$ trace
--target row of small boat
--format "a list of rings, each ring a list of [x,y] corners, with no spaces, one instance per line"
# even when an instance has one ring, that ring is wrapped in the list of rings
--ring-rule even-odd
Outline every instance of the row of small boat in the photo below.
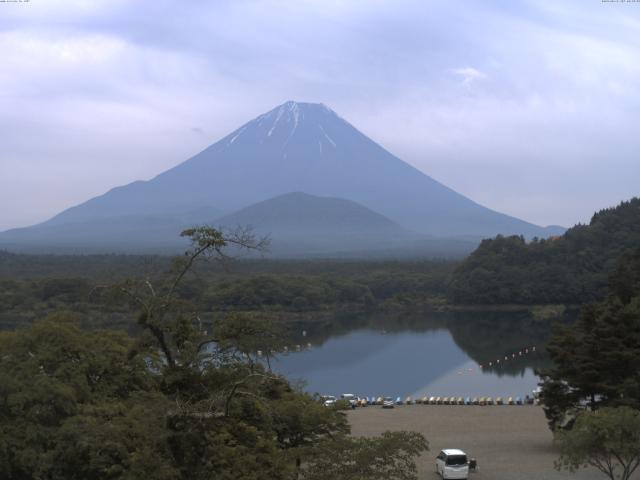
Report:
[[[403,401],[401,397],[397,397],[395,401],[395,405],[410,405],[414,404],[435,405],[480,405],[484,406],[489,405],[532,405],[538,401],[535,398],[528,395],[524,397],[517,396],[501,397],[445,397],[425,396],[418,398],[406,397]],[[384,397],[362,397],[357,400],[357,406],[378,405],[382,405],[384,401]]]

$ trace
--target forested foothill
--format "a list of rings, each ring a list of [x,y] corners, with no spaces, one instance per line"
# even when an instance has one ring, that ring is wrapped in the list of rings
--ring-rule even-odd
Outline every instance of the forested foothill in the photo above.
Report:
[[[635,198],[614,207],[596,212],[588,225],[576,225],[561,236],[527,241],[521,236],[499,237],[484,240],[477,249],[454,270],[448,290],[448,299],[457,304],[481,304],[485,305],[514,304],[528,305],[537,304],[557,304],[578,305],[601,300],[606,296],[608,277],[615,267],[620,257],[640,245],[640,198]]]

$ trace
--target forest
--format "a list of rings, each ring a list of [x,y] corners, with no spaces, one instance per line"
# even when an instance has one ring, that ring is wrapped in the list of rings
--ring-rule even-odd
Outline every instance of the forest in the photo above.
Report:
[[[576,308],[587,303],[601,300],[606,296],[608,279],[619,258],[640,243],[640,199],[633,199],[614,208],[603,210],[595,214],[588,225],[576,225],[562,236],[528,241],[520,236],[488,238],[463,262],[428,260],[400,261],[304,260],[238,259],[226,262],[202,261],[184,278],[179,287],[181,296],[195,302],[207,320],[215,313],[238,311],[270,314],[283,320],[316,317],[324,313],[382,311],[423,306],[439,309],[454,309],[460,306],[485,306],[520,305],[524,308],[534,305],[565,305]],[[83,327],[101,327],[130,328],[130,309],[106,295],[99,287],[136,276],[153,278],[172,269],[172,259],[163,256],[99,255],[78,256],[28,255],[0,252],[0,328],[7,329],[29,324],[35,319],[60,310],[82,313]]]
[[[244,311],[298,318],[311,314],[334,313],[341,310],[356,311],[391,308],[420,303],[441,303],[444,299],[447,280],[454,263],[437,261],[393,262],[233,260],[224,264],[203,261],[191,270],[179,287],[181,296],[196,303],[205,316],[212,312]],[[91,255],[87,256],[32,256],[0,252],[0,329],[14,328],[59,310],[82,313],[84,326],[128,328],[131,311],[106,295],[98,287],[136,276],[153,277],[164,274],[171,269],[171,260],[165,257]]]
[[[640,248],[621,257],[610,277],[608,293],[603,301],[584,306],[577,321],[570,325],[556,326],[547,348],[554,366],[541,372],[546,415],[552,428],[563,427],[571,424],[577,412],[604,406],[619,407],[624,406],[640,410],[640,316]]]
[[[204,479],[320,479],[333,470],[332,478],[417,479],[415,458],[429,446],[422,434],[400,431],[369,438],[351,438],[342,403],[329,407],[291,383],[254,358],[257,349],[277,353],[288,338],[281,326],[265,319],[233,312],[206,328],[201,322],[195,294],[181,283],[202,259],[221,260],[223,247],[234,242],[253,249],[251,238],[233,239],[212,228],[203,227],[184,232],[194,243],[186,255],[175,259],[169,270],[153,276],[137,276],[91,287],[78,279],[33,284],[28,296],[46,304],[54,299],[73,304],[96,290],[114,304],[120,304],[138,330],[132,336],[115,328],[81,328],[89,312],[55,312],[15,330],[0,332],[0,477],[10,479]]]
[[[588,225],[576,225],[562,236],[528,241],[520,236],[488,238],[463,262],[428,260],[402,261],[304,260],[237,259],[233,261],[203,261],[191,270],[179,286],[181,296],[195,303],[207,320],[213,315],[231,311],[258,312],[284,320],[293,319],[316,318],[324,313],[385,311],[405,308],[414,310],[420,306],[435,309],[454,309],[460,306],[485,306],[520,305],[524,308],[536,305],[564,305],[576,308],[587,303],[602,300],[606,295],[609,276],[620,257],[640,244],[640,199],[635,198],[616,207],[596,212]],[[7,329],[29,324],[35,319],[60,310],[81,313],[84,327],[110,327],[129,329],[131,311],[126,305],[112,300],[100,287],[136,276],[152,278],[172,269],[172,259],[161,256],[110,255],[67,256],[45,255],[24,255],[0,251],[0,328]]]
[[[448,286],[447,297],[452,303],[493,305],[504,304],[554,304],[579,305],[603,299],[606,295],[608,278],[622,256],[640,245],[640,198],[635,198],[614,207],[596,212],[588,225],[576,225],[561,236],[527,241],[521,236],[499,237],[484,240],[470,256],[454,269]]]

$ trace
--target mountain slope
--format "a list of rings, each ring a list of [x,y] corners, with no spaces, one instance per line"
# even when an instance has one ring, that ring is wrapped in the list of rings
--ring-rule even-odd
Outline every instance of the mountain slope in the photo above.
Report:
[[[10,230],[0,234],[0,248],[29,253],[79,253],[83,254],[94,253],[177,253],[177,248],[186,246],[187,242],[179,237],[180,232],[200,222],[192,222],[182,218],[145,215],[109,217],[92,220],[80,220],[67,224],[47,223],[26,228]],[[207,218],[211,220],[217,216],[212,214]]]
[[[155,214],[126,214],[110,216],[101,216],[97,215],[93,218],[80,218],[68,223],[51,221],[30,227],[14,229],[0,233],[0,248],[29,253],[103,253],[107,252],[130,253],[176,253],[176,247],[184,248],[189,242],[179,237],[180,232],[195,225],[211,223],[223,213],[214,208],[203,208],[180,212],[155,212]]]
[[[53,218],[50,223],[66,223],[80,219],[94,219],[99,216],[175,211],[196,206],[213,206],[227,212],[291,191],[300,191],[315,195],[340,197],[358,202],[409,228],[436,235],[475,235],[480,236],[515,233],[529,235],[545,235],[545,230],[526,222],[487,209],[446,187],[389,153],[323,105],[288,102],[258,117],[190,159],[150,180],[116,188],[102,196],[70,209]]]
[[[66,225],[92,223],[126,217],[182,218],[186,212],[219,210],[229,212],[293,191],[324,197],[336,197],[356,202],[413,231],[442,237],[459,236],[481,237],[512,233],[543,237],[562,232],[561,228],[546,229],[485,208],[434,180],[391,154],[322,104],[288,102],[247,123],[229,135],[188,160],[148,181],[140,181],[112,189],[107,193],[64,211],[37,228],[58,226],[69,238],[55,237],[60,241],[68,243],[76,236],[77,227],[62,228]],[[28,228],[10,233],[11,240],[19,243],[30,235]],[[7,234],[0,234],[0,243],[6,243]]]

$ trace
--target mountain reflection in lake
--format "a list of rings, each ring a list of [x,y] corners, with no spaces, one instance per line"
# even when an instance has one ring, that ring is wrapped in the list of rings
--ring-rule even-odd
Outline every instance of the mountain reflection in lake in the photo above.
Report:
[[[304,379],[307,391],[329,394],[353,393],[364,396],[383,395],[404,396],[525,396],[537,386],[538,379],[533,370],[544,365],[543,345],[549,334],[548,322],[535,321],[525,313],[491,314],[467,313],[453,315],[438,314],[421,317],[360,319],[330,322],[320,325],[306,323],[296,325],[300,342],[311,342],[311,348],[281,356],[273,364],[274,369],[293,380]]]

